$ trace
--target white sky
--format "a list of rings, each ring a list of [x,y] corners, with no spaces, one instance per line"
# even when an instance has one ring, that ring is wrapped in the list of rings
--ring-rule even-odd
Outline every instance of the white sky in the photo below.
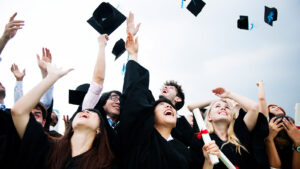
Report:
[[[156,97],[161,86],[165,80],[175,79],[182,85],[186,95],[186,103],[213,98],[216,97],[210,92],[213,88],[221,86],[257,101],[257,92],[256,81],[262,79],[265,83],[267,102],[281,105],[293,118],[295,110],[295,103],[300,102],[299,58],[300,50],[300,25],[299,21],[300,13],[300,1],[294,0],[287,1],[281,0],[245,0],[241,1],[233,0],[206,0],[206,5],[197,18],[184,8],[181,8],[181,0],[165,0],[161,1],[147,0],[114,0],[108,1],[126,16],[131,9],[135,14],[135,20],[142,23],[138,36],[140,45],[139,54],[139,62],[150,70],[150,87]],[[62,113],[71,115],[77,107],[68,104],[68,89],[74,89],[81,84],[90,82],[97,54],[97,39],[99,35],[86,21],[91,17],[93,12],[102,1],[54,0],[0,0],[0,31],[2,31],[9,18],[14,12],[18,12],[16,19],[25,20],[25,25],[7,45],[1,55],[2,59],[0,63],[0,80],[7,88],[6,103],[10,108],[13,104],[13,89],[16,81],[10,70],[11,63],[17,63],[21,69],[25,68],[24,89],[25,93],[42,79],[36,61],[36,53],[41,54],[42,47],[48,47],[51,51],[53,58],[53,62],[66,68],[72,67],[76,69],[55,84],[54,97],[54,107]],[[106,78],[104,86],[104,92],[115,89],[122,90],[123,78],[121,72],[123,63],[127,61],[127,53],[123,54],[121,58],[114,62],[114,57],[111,51],[114,44],[118,39],[126,37],[125,21],[116,31],[111,34],[106,50]],[[264,23],[264,5],[271,7],[276,7],[278,11],[278,20],[274,22],[272,27]],[[249,15],[249,23],[254,23],[254,28],[250,31],[237,29],[236,22],[240,15]],[[184,4],[186,6],[191,1],[187,0]],[[180,113],[186,112],[185,107]]]

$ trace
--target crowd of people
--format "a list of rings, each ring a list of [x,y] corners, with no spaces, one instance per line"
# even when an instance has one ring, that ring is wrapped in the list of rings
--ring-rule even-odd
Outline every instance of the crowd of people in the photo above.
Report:
[[[287,116],[283,108],[273,104],[267,105],[263,81],[257,82],[258,90],[258,102],[245,97],[221,87],[211,90],[219,99],[201,101],[187,105],[190,112],[198,108],[204,116],[207,133],[198,128],[194,115],[181,116],[176,113],[184,106],[185,98],[182,86],[173,80],[165,82],[160,92],[159,99],[155,100],[149,88],[149,71],[138,62],[138,56],[139,44],[137,35],[140,25],[134,23],[134,15],[130,11],[127,21],[127,32],[126,49],[129,55],[129,59],[126,68],[122,91],[115,90],[102,93],[105,76],[105,49],[110,37],[106,34],[100,35],[98,39],[98,52],[93,74],[90,84],[84,85],[86,90],[84,98],[79,100],[80,104],[71,118],[64,116],[65,130],[63,135],[52,129],[58,122],[59,112],[53,110],[53,84],[74,69],[62,69],[52,63],[52,55],[48,48],[42,48],[42,56],[37,55],[37,62],[42,75],[42,80],[28,92],[24,96],[22,87],[25,70],[21,71],[16,64],[12,64],[11,70],[16,80],[14,95],[15,103],[11,109],[6,107],[4,101],[6,94],[5,88],[0,82],[0,167],[6,169],[36,169],[40,168],[59,169],[139,169],[143,168],[152,169],[196,169],[227,168],[222,162],[213,165],[208,154],[220,157],[222,152],[237,169],[267,169],[271,168],[294,169],[300,169],[300,132],[295,125],[293,119]],[[15,19],[17,12],[10,19],[0,40],[0,54],[9,40],[24,26],[24,21]],[[201,138],[201,134],[210,134],[212,141],[206,145]]]

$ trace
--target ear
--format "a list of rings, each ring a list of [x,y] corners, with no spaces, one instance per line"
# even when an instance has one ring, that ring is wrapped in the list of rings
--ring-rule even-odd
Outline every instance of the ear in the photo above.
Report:
[[[180,97],[176,96],[174,99],[174,100],[176,103],[181,102],[182,102],[182,99]]]
[[[43,128],[44,127],[46,120],[43,120],[42,123]]]
[[[212,121],[209,113],[206,118],[207,118],[210,123]]]

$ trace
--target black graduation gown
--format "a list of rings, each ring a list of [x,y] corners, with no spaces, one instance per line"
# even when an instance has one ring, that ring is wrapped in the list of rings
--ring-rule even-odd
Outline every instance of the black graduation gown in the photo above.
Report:
[[[154,127],[154,116],[152,103],[155,101],[150,90],[148,89],[149,85],[149,72],[135,61],[128,61],[126,68],[121,105],[120,120],[119,132],[118,133],[120,140],[120,146],[121,154],[120,152],[121,167],[119,168],[126,169],[181,169],[189,168],[190,158],[189,151],[184,144],[177,140],[168,141],[164,139]]]
[[[18,154],[21,141],[15,128],[12,119],[10,109],[6,109],[5,111],[0,110],[0,164],[1,168],[6,169],[10,169],[15,168],[16,162],[16,158]]]

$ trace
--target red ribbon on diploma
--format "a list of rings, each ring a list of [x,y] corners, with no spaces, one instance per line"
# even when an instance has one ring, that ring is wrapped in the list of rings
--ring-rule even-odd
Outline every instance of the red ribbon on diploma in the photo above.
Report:
[[[299,128],[300,130],[300,126],[296,126],[298,130]]]
[[[195,134],[198,140],[199,139],[200,140],[201,139],[201,135],[204,134],[208,134],[209,133],[207,129],[203,129],[205,130],[201,130],[200,132],[195,133]]]

